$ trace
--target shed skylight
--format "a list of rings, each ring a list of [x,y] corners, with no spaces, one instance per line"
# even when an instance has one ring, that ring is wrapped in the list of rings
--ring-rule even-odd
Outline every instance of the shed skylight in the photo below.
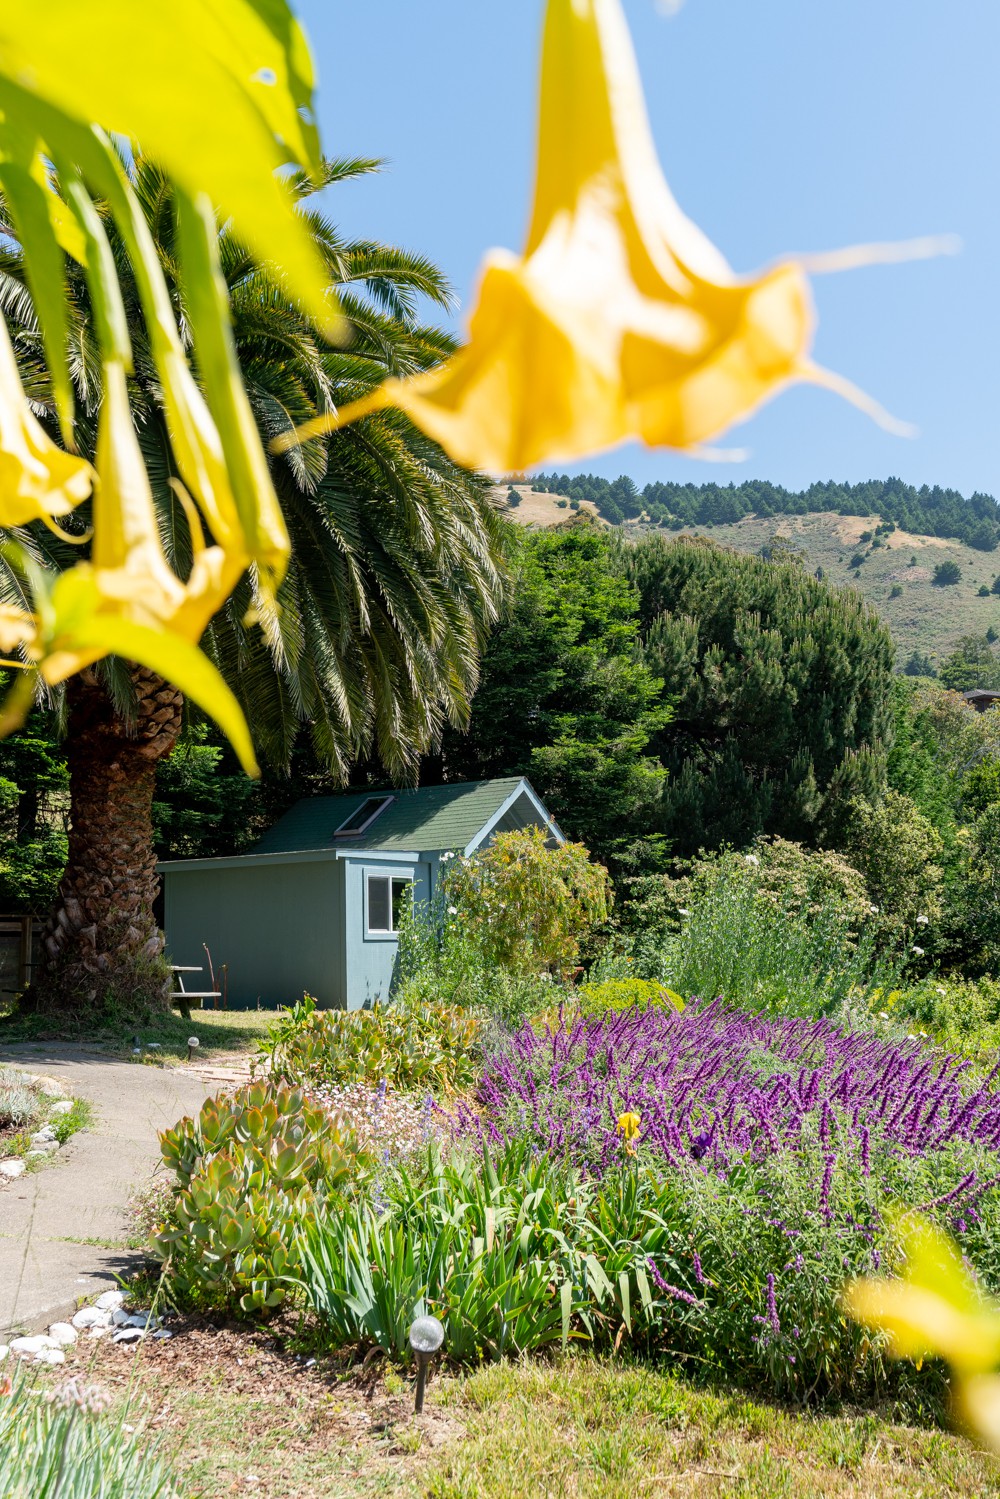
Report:
[[[395,799],[391,796],[368,797],[344,822],[335,829],[334,837],[357,837],[366,831],[377,818]]]

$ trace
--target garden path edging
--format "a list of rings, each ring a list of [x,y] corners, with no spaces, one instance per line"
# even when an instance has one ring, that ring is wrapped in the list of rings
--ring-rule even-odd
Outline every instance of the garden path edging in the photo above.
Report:
[[[85,1129],[73,1135],[49,1164],[0,1188],[0,1335],[33,1332],[75,1310],[78,1300],[117,1287],[117,1277],[141,1265],[145,1256],[123,1247],[126,1232],[125,1207],[133,1192],[149,1180],[159,1161],[158,1132],[198,1109],[212,1086],[204,1076],[183,1069],[140,1066],[78,1042],[17,1043],[0,1048],[0,1062],[47,1074],[63,1083],[68,1093],[91,1103],[94,1117]],[[104,1240],[104,1245],[81,1241]]]

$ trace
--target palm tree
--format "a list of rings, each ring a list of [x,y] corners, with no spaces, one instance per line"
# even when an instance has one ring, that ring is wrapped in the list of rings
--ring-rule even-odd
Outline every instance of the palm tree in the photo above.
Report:
[[[502,601],[504,525],[483,479],[459,469],[399,413],[388,412],[272,459],[273,475],[294,547],[277,618],[254,621],[252,580],[247,577],[209,627],[203,645],[241,701],[262,759],[287,770],[298,734],[307,730],[318,759],[343,781],[359,756],[376,755],[394,779],[414,778],[420,755],[436,744],[445,724],[464,725],[477,680],[480,649]],[[69,860],[44,939],[43,963],[31,997],[37,1007],[66,1013],[103,1007],[121,1015],[165,1002],[169,983],[152,909],[156,890],[151,817],[156,764],[177,742],[183,707],[180,693],[147,670],[113,659],[71,680],[66,692],[71,798]],[[225,225],[220,231],[220,257],[231,300],[234,331],[252,409],[265,442],[395,376],[426,369],[452,350],[451,338],[417,318],[421,298],[444,310],[451,296],[442,275],[422,257],[373,242],[347,241],[307,199],[317,186],[297,183],[301,206],[340,299],[350,337],[341,348],[323,345],[276,275],[261,270]],[[191,564],[191,529],[167,434],[159,388],[130,267],[109,219],[105,226],[115,251],[133,339],[132,409],[171,562],[182,578]],[[39,415],[54,432],[52,393],[19,247],[0,204],[0,307],[14,338],[25,388]],[[81,269],[70,262],[71,367],[78,400],[77,442],[84,454],[93,452],[100,388],[88,298]],[[178,307],[184,306],[174,251],[174,218],[169,183],[156,165],[139,155],[127,164]],[[40,567],[56,570],[79,558],[79,548],[33,526],[10,534]],[[321,188],[377,169],[372,160],[328,162]],[[22,576],[15,561],[0,558],[0,602],[22,597]],[[85,527],[86,509],[70,522]]]

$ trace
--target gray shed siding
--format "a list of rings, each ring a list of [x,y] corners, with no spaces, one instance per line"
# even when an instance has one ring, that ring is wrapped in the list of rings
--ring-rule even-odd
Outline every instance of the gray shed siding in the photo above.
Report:
[[[429,902],[431,892],[430,862],[426,858],[402,861],[397,857],[390,859],[380,858],[377,852],[359,852],[357,857],[341,861],[345,882],[345,896],[347,973],[346,990],[349,1008],[358,1008],[389,998],[396,972],[399,940],[391,934],[373,934],[368,930],[367,909],[367,879],[369,875],[404,878],[414,885],[413,897],[419,903]]]
[[[348,999],[343,910],[344,864],[334,858],[321,861],[245,864],[241,867],[173,869],[165,873],[165,926],[171,963],[206,966],[203,943],[208,942],[217,975],[223,963],[228,965],[228,1004],[233,1008],[273,1007],[296,1002],[309,991],[321,1006],[343,1007]],[[188,977],[206,982],[189,983],[188,988],[208,988],[207,966],[205,973]]]

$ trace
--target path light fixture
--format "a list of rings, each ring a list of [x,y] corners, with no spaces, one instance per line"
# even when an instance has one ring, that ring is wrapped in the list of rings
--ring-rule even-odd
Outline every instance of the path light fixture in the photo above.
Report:
[[[192,1061],[194,1055],[200,1044],[198,1036],[190,1036],[187,1043],[188,1047],[188,1053],[187,1058],[188,1062]]]
[[[409,1341],[417,1363],[417,1373],[415,1407],[415,1414],[421,1414],[423,1407],[428,1367],[433,1357],[441,1349],[444,1339],[444,1326],[435,1316],[424,1316],[415,1320],[410,1328]]]

